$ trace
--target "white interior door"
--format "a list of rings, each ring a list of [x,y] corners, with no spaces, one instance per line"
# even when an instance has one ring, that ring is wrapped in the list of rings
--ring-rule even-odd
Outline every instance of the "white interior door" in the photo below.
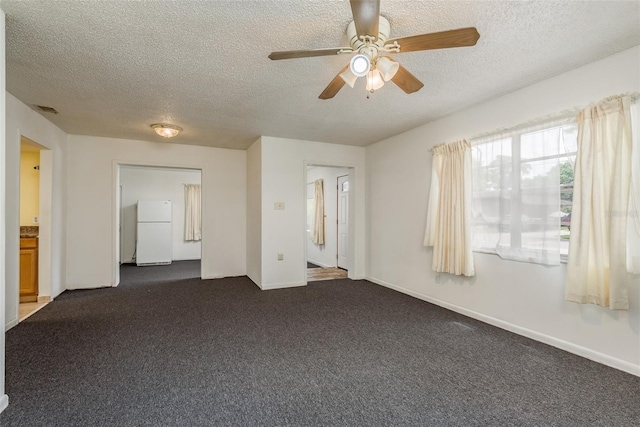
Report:
[[[337,263],[339,268],[348,269],[348,258],[349,214],[348,210],[349,204],[349,175],[337,177],[337,217],[338,221],[337,228]]]

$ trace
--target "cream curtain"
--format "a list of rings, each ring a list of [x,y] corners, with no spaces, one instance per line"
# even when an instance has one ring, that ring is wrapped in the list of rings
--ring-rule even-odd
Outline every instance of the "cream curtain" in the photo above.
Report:
[[[627,233],[627,272],[634,274],[640,274],[640,99],[636,99],[631,105],[632,140],[631,179],[631,186],[628,214]]]
[[[596,105],[582,110],[576,118],[579,126],[578,139],[578,153],[576,159],[571,233],[567,273],[566,299],[577,303],[591,303],[616,309],[628,309],[628,281],[626,262],[627,223],[629,203],[632,146],[631,135],[630,96],[608,98]]]
[[[318,245],[324,245],[325,241],[325,226],[324,203],[324,187],[322,179],[319,179],[314,182],[315,189],[314,196],[314,218],[312,232],[312,242]]]
[[[443,272],[457,275],[474,276],[474,267],[471,240],[471,227],[470,223],[472,190],[471,183],[472,176],[471,163],[471,147],[467,141],[459,141],[454,143],[438,146],[433,149],[432,176],[431,187],[424,242],[425,246],[433,246],[433,255],[432,270],[436,272]]]
[[[201,241],[201,186],[196,184],[185,184],[185,241]]]

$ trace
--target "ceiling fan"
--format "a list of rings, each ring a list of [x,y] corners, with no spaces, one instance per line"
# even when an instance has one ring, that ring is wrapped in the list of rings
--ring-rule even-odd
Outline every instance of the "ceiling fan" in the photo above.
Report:
[[[402,53],[427,50],[469,46],[475,45],[479,37],[479,33],[474,27],[389,39],[390,23],[380,15],[380,0],[350,0],[353,19],[347,29],[350,47],[272,52],[268,57],[272,60],[276,60],[347,54],[355,54],[350,61],[334,78],[320,95],[320,99],[332,99],[346,83],[353,88],[358,77],[366,77],[367,81],[366,90],[372,92],[380,88],[385,82],[390,80],[408,94],[418,91],[425,85],[387,54],[394,53]]]

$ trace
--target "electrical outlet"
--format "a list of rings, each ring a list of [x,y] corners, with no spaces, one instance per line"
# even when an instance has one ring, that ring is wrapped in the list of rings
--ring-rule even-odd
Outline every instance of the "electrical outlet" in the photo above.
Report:
[[[34,224],[38,224],[39,223],[39,219],[38,216],[33,216],[32,221]]]
[[[435,278],[435,283],[440,283],[440,273],[436,273]]]
[[[284,254],[282,253],[278,253],[277,256],[278,261],[282,261],[284,258]]]

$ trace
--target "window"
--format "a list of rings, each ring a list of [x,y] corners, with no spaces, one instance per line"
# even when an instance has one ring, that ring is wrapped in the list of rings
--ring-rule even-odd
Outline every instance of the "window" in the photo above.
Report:
[[[495,253],[507,259],[548,264],[558,264],[561,256],[568,254],[573,188],[573,167],[577,150],[577,126],[573,123],[555,124],[551,123],[540,127],[510,132],[478,140],[472,141],[473,186],[472,225],[474,233],[473,246],[476,251]]]

